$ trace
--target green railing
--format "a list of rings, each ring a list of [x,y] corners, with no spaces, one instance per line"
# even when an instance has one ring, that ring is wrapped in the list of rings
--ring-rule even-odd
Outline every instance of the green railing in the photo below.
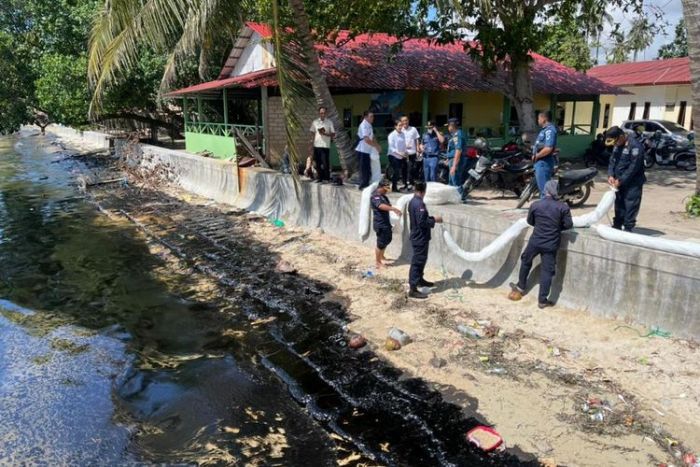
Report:
[[[260,128],[254,125],[226,124],[221,123],[199,122],[187,122],[185,126],[185,132],[211,135],[215,136],[234,137],[235,133],[234,130],[237,129],[245,136],[255,136],[259,133]]]

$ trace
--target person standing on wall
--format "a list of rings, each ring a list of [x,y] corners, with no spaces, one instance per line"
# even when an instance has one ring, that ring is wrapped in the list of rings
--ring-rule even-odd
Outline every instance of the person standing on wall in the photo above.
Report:
[[[538,113],[538,123],[541,129],[533,146],[533,157],[535,176],[541,198],[544,198],[544,187],[546,183],[552,177],[555,165],[555,152],[557,141],[557,130],[555,125],[551,121],[551,113],[548,111]]]
[[[449,185],[457,187],[460,194],[463,193],[462,187],[466,178],[466,170],[467,158],[465,153],[466,147],[466,140],[461,129],[459,127],[460,123],[457,118],[450,118],[447,124],[449,135],[447,138],[447,156],[449,164]],[[441,144],[445,142],[445,136],[438,132],[438,138]]]
[[[331,170],[330,163],[330,152],[331,142],[335,135],[335,131],[334,126],[331,120],[326,118],[326,107],[319,107],[318,112],[318,118],[311,123],[310,131],[313,136],[312,142],[313,148],[313,157],[318,175],[316,182],[329,182]]]
[[[402,214],[401,210],[393,206],[386,195],[388,191],[389,183],[388,179],[382,179],[379,183],[378,188],[373,192],[370,200],[373,212],[373,226],[376,237],[376,247],[375,252],[376,268],[380,269],[384,267],[386,259],[384,255],[385,250],[392,241],[392,227],[390,221],[390,212],[394,212],[400,217]]]
[[[561,241],[562,231],[573,228],[573,223],[570,209],[567,204],[558,200],[558,180],[551,180],[546,183],[543,191],[545,197],[531,205],[527,218],[527,223],[535,228],[521,257],[521,266],[519,274],[519,280],[517,284],[511,283],[512,291],[509,296],[510,300],[518,301],[526,293],[527,281],[535,257],[540,256],[541,260],[540,285],[538,301],[539,308],[550,307],[554,305],[548,298],[550,293],[552,280],[555,274],[556,257]]]
[[[614,145],[608,168],[608,181],[613,187],[618,188],[615,205],[615,216],[613,220],[613,228],[632,232],[636,224],[636,220],[640,209],[642,196],[643,186],[646,181],[644,169],[644,158],[645,152],[642,143],[632,134],[628,134],[616,125],[606,131],[606,145]]]
[[[363,112],[363,119],[359,126],[357,135],[358,141],[355,151],[358,159],[358,163],[360,174],[360,182],[359,189],[361,190],[369,186],[371,177],[371,166],[370,153],[374,147],[377,151],[381,151],[381,146],[375,140],[372,126],[374,119],[374,114],[370,111]]]
[[[413,249],[413,253],[409,273],[409,297],[419,299],[426,299],[427,295],[419,291],[417,287],[432,287],[434,284],[425,280],[423,276],[428,257],[429,245],[431,238],[431,229],[438,223],[442,223],[443,219],[439,216],[430,216],[423,201],[426,191],[426,183],[418,181],[415,186],[415,193],[409,204],[408,209],[410,220],[410,239]]]
[[[410,185],[414,185],[420,178],[420,168],[417,159],[418,150],[420,141],[420,136],[418,130],[410,124],[408,116],[401,116],[401,123],[403,127],[403,132],[406,142],[406,146],[408,169],[408,181]]]
[[[398,181],[400,176],[403,181],[403,190],[408,191],[408,169],[407,156],[406,139],[404,133],[403,125],[399,119],[395,123],[394,130],[388,135],[388,157],[392,170],[392,191],[398,192]]]
[[[424,176],[426,182],[433,182],[437,181],[437,169],[439,158],[440,149],[439,130],[435,128],[432,121],[427,121],[426,130],[421,140],[420,150],[423,158]]]

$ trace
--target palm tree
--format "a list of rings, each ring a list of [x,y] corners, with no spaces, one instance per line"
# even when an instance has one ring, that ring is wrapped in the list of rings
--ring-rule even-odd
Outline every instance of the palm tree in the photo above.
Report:
[[[633,61],[636,61],[638,53],[648,48],[652,43],[654,39],[654,35],[657,29],[654,25],[650,23],[646,17],[639,17],[634,20],[633,21],[628,35],[627,44],[629,48],[633,53]]]
[[[628,55],[629,50],[623,33],[618,29],[611,32],[611,37],[613,41],[607,55],[607,61],[610,63],[621,63],[627,61]]]
[[[604,30],[606,25],[612,24],[614,20],[612,16],[608,11],[605,4],[595,0],[583,0],[581,7],[581,15],[584,20],[584,25],[586,36],[586,42],[589,43],[592,36],[595,34],[595,38],[593,42],[595,45],[595,63],[599,64],[599,55],[601,44],[601,35]]]
[[[700,125],[700,9],[697,4],[697,0],[682,0],[683,6],[684,17],[687,29],[688,49],[690,60],[692,87],[693,104],[692,113],[692,119],[695,125]],[[698,165],[700,165],[700,141],[697,137],[699,132],[695,129],[695,134],[696,154]],[[700,169],[697,173],[695,194],[700,196]]]
[[[126,71],[135,67],[142,47],[146,46],[161,51],[167,51],[170,56],[163,77],[163,89],[167,87],[176,74],[177,65],[183,58],[199,54],[201,65],[205,63],[208,54],[223,35],[235,36],[249,13],[262,10],[254,0],[105,0],[104,6],[95,20],[90,40],[88,75],[94,91],[89,113],[95,117],[101,110],[101,100],[105,92]],[[292,27],[296,36],[302,39],[302,64],[298,63],[289,56],[290,44],[284,45],[280,37],[290,35],[279,19],[279,0],[270,0],[276,48],[278,78],[287,120],[287,134],[293,165],[300,159],[296,150],[295,139],[298,123],[295,117],[296,102],[300,91],[298,75],[294,76],[294,67],[302,71],[310,83],[316,102],[326,107],[339,135],[337,144],[344,170],[352,170],[352,149],[348,135],[343,130],[342,124],[324,77],[314,48],[308,20],[302,1],[291,2],[294,12]]]

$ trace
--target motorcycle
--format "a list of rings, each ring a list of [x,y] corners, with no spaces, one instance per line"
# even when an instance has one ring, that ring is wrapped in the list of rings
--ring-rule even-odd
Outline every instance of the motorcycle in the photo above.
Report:
[[[534,174],[531,161],[518,150],[502,151],[491,151],[486,140],[478,137],[474,144],[478,154],[478,158],[475,167],[468,171],[468,176],[462,187],[463,191],[462,200],[466,198],[472,190],[478,187],[485,181],[492,186],[505,191],[512,191],[519,197],[527,185],[528,176]]]
[[[696,170],[696,156],[693,133],[689,133],[687,142],[663,135],[659,130],[652,137],[647,140],[647,147],[644,158],[644,163],[645,169],[650,169],[655,164],[662,166],[668,166],[673,165],[681,169],[689,171]]]
[[[580,207],[587,201],[590,196],[594,183],[594,179],[598,172],[596,168],[592,167],[578,170],[570,170],[559,174],[559,168],[555,166],[554,177],[558,178],[559,186],[558,191],[560,199],[565,202],[571,207]],[[517,204],[517,208],[522,208],[528,201],[534,197],[539,197],[539,191],[533,170],[527,185],[520,197]]]
[[[609,149],[606,147],[604,138],[602,134],[599,134],[586,151],[584,155],[584,160],[586,167],[608,166],[611,154]]]

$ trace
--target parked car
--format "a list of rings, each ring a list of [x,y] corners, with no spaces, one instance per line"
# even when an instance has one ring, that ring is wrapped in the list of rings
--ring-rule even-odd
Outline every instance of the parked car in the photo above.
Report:
[[[662,136],[671,139],[677,144],[681,146],[685,146],[689,145],[688,138],[689,131],[675,123],[670,121],[664,120],[636,119],[623,122],[622,127],[623,129],[633,131],[642,124],[644,127],[644,136],[651,137],[660,132]]]

